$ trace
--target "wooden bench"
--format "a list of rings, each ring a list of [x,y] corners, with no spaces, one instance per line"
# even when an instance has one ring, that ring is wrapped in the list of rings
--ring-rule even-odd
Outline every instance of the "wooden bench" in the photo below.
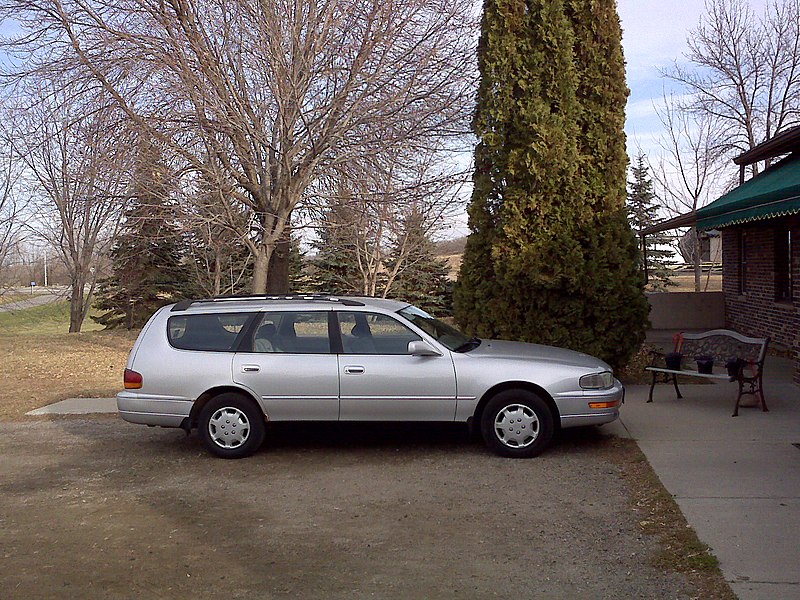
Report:
[[[763,369],[765,357],[770,338],[759,338],[747,337],[730,330],[718,329],[694,334],[680,332],[674,336],[674,352],[681,354],[680,369],[666,368],[665,357],[662,353],[654,352],[651,364],[645,369],[652,372],[652,380],[649,395],[648,403],[653,401],[653,392],[658,376],[665,383],[673,382],[678,399],[682,398],[676,377],[680,375],[733,382],[738,382],[738,393],[733,416],[737,416],[742,395],[749,394],[756,397],[763,411],[768,412],[763,393]],[[696,356],[705,356],[713,358],[714,364],[712,373],[700,373],[696,368],[692,369],[689,365],[696,365]],[[737,361],[731,367],[729,374],[728,367],[731,360]]]

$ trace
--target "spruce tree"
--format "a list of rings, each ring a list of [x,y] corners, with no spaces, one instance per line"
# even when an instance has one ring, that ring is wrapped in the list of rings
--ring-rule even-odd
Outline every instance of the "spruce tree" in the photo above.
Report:
[[[448,316],[452,314],[452,282],[448,279],[449,267],[446,261],[436,257],[436,246],[426,233],[423,215],[413,211],[405,220],[404,227],[401,238],[391,251],[386,267],[388,271],[392,271],[403,253],[403,244],[408,249],[387,296],[409,302],[436,316]]]
[[[289,284],[288,293],[295,294],[308,293],[313,287],[313,282],[310,276],[306,256],[301,247],[301,243],[299,237],[295,235],[290,235],[290,245],[288,269],[289,279]]]
[[[636,159],[636,164],[630,169],[633,179],[628,182],[627,205],[629,222],[632,230],[636,232],[659,223],[662,219],[658,215],[660,207],[653,189],[653,184],[650,178],[645,156],[640,153]],[[662,232],[645,237],[646,270],[648,277],[648,288],[654,291],[666,291],[668,287],[676,285],[672,280],[669,265],[673,263],[672,259],[673,253],[665,248],[670,245],[670,237]],[[645,257],[640,255],[640,264],[644,265]]]
[[[147,144],[140,152],[136,168],[132,195],[124,216],[125,220],[111,253],[113,274],[99,284],[95,308],[106,312],[92,319],[109,329],[123,327],[130,329],[142,327],[155,310],[164,305],[185,297],[192,292],[189,272],[184,264],[181,239],[175,223],[175,209],[170,200],[170,187],[167,168],[160,160],[156,149]]]
[[[358,268],[356,248],[353,241],[355,237],[353,229],[358,221],[355,211],[344,202],[336,202],[326,209],[319,225],[316,229],[317,238],[311,245],[316,251],[316,257],[309,263],[309,274],[313,291],[324,293],[347,295],[360,294],[362,289],[362,278]]]
[[[613,0],[588,2],[485,0],[479,61],[482,78],[475,121],[477,138],[475,188],[469,212],[472,231],[465,253],[456,295],[457,318],[467,329],[479,335],[559,345],[594,354],[616,366],[623,364],[643,340],[647,309],[636,264],[637,244],[628,226],[624,209],[626,161],[623,130],[626,93],[619,27]]]

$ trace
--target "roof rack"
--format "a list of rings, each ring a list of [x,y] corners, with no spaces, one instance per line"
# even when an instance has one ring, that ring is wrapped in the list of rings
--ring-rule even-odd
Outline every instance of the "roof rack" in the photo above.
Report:
[[[171,312],[177,312],[184,311],[194,304],[203,303],[219,303],[233,301],[253,300],[254,301],[306,301],[338,302],[345,306],[366,306],[363,302],[346,297],[321,294],[257,295],[240,295],[222,296],[205,299],[194,300],[190,299],[180,301],[171,308]]]

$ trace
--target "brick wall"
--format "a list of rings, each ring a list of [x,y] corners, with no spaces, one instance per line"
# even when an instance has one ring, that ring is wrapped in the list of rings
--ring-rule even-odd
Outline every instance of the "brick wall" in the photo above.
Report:
[[[722,229],[723,251],[723,291],[725,299],[726,326],[747,335],[759,337],[771,336],[773,342],[785,347],[793,352],[795,363],[794,381],[800,386],[800,217],[795,216],[784,219],[792,227],[793,303],[775,301],[775,221],[768,221],[740,226],[733,226]],[[740,295],[739,266],[739,234],[742,230],[746,232],[747,249],[746,291]]]

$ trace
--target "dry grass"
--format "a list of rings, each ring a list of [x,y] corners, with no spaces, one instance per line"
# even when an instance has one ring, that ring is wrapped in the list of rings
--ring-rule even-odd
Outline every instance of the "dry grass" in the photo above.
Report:
[[[671,280],[675,285],[669,287],[667,291],[672,292],[695,292],[694,274],[680,273],[682,274],[673,274]],[[704,273],[702,279],[702,285],[705,289],[702,291],[722,291],[722,275],[718,273],[709,275]]]
[[[128,355],[138,332],[118,332],[88,331],[77,334],[68,334],[68,311],[60,302],[50,305],[3,314],[0,324],[0,421],[20,419],[27,411],[70,397],[112,396],[122,388],[122,374]]]

